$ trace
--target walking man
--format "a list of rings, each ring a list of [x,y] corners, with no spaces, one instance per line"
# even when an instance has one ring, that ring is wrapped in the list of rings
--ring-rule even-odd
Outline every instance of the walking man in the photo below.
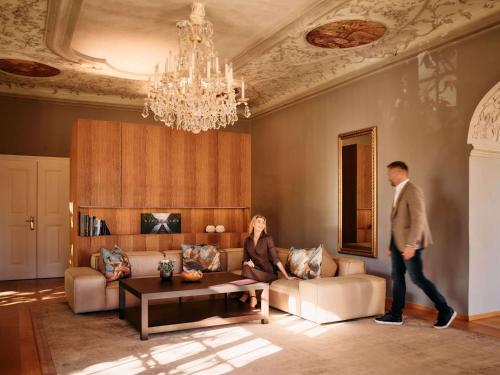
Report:
[[[425,277],[423,272],[422,253],[423,249],[432,243],[431,235],[426,214],[424,198],[422,191],[408,179],[408,167],[403,161],[396,161],[388,164],[388,178],[391,185],[395,187],[395,194],[391,216],[391,242],[386,254],[391,257],[392,265],[392,276],[393,298],[391,311],[382,316],[375,319],[376,323],[398,325],[403,324],[402,314],[405,303],[406,286],[405,281],[405,274],[407,269],[411,279],[433,302],[438,312],[438,317],[434,327],[438,329],[447,328],[455,318],[457,314],[447,303],[445,299],[439,292],[433,283]]]

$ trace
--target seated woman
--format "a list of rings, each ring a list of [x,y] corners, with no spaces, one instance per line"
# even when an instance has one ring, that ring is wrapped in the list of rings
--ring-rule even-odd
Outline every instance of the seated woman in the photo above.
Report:
[[[266,222],[266,218],[261,215],[255,215],[251,220],[249,227],[249,235],[244,242],[244,252],[242,276],[262,282],[269,283],[277,279],[277,275],[272,264],[273,262],[287,279],[293,279],[287,273],[276,252],[275,246],[272,237],[267,235]],[[243,294],[239,301],[246,302],[250,296],[250,304],[254,309],[257,304],[257,300],[255,290],[252,290]]]

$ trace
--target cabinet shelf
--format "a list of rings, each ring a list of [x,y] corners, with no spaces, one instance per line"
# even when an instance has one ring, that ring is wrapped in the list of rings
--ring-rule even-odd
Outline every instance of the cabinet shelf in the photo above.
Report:
[[[78,206],[78,208],[83,209],[123,209],[146,210],[164,210],[187,209],[251,209],[247,206],[211,206],[197,207],[193,206],[179,207],[178,206],[174,207],[118,207],[96,206]]]
[[[128,234],[114,234],[108,235],[86,236],[82,236],[78,235],[78,237],[83,238],[107,238],[118,237],[122,236],[123,237],[128,236],[126,237],[155,236],[172,236],[195,235],[225,235],[223,234],[232,235],[236,235],[236,234],[240,235],[246,232],[225,231],[227,232],[218,233],[216,232],[211,233],[205,232],[193,232],[171,233],[160,233],[162,234],[156,233],[144,234],[140,233]]]

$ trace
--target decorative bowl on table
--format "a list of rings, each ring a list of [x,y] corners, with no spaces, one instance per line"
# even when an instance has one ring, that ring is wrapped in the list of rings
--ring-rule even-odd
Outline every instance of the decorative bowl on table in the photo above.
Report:
[[[203,272],[198,270],[187,270],[189,271],[184,271],[179,274],[179,275],[183,281],[188,282],[193,282],[200,281],[203,277]]]

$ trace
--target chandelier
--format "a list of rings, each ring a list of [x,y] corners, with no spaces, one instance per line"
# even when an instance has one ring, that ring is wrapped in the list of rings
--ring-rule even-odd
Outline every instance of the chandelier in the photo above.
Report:
[[[193,2],[190,19],[177,22],[179,41],[179,50],[177,55],[168,54],[163,71],[156,65],[153,79],[149,79],[149,89],[142,114],[146,119],[152,111],[155,121],[161,121],[167,126],[197,133],[211,129],[219,129],[233,124],[238,119],[237,106],[244,105],[243,114],[247,118],[251,115],[248,105],[248,100],[245,96],[245,84],[242,77],[237,90],[238,82],[234,80],[232,64],[225,62],[222,68],[214,48],[212,23],[206,20],[204,5],[198,2]]]

